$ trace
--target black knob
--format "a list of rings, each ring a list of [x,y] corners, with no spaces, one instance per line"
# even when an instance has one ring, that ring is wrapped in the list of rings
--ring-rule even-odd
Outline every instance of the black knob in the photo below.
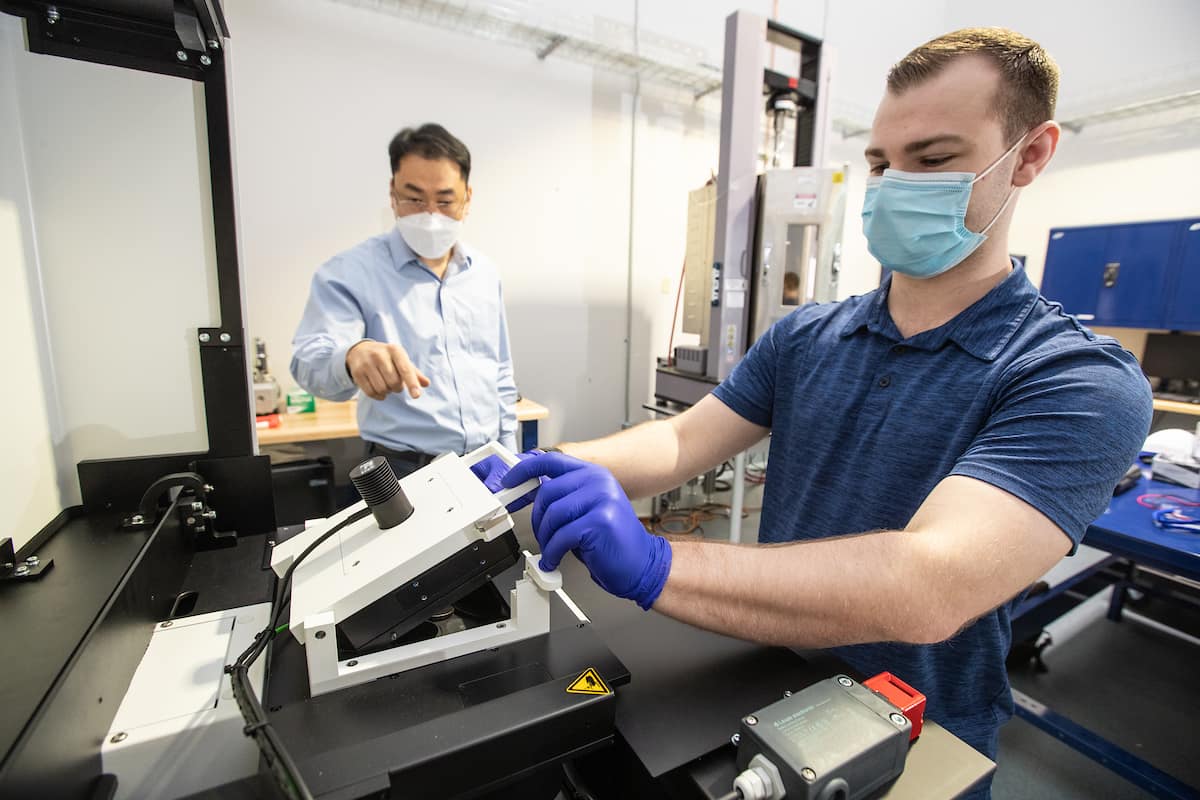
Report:
[[[396,526],[412,515],[414,509],[402,489],[391,466],[383,456],[377,456],[361,463],[350,471],[349,476],[352,483],[375,516],[380,529],[387,529]]]

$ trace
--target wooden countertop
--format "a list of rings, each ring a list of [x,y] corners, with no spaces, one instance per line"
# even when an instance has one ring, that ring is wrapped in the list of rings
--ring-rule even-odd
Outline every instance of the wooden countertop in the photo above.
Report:
[[[280,413],[281,425],[276,428],[262,428],[257,430],[258,442],[260,446],[340,438],[359,437],[356,414],[357,400],[339,403],[317,399],[315,413]],[[518,423],[549,418],[549,409],[524,397],[516,405]]]
[[[1165,411],[1182,414],[1200,416],[1200,404],[1187,402],[1183,402],[1161,399],[1153,399],[1153,408],[1157,411]]]

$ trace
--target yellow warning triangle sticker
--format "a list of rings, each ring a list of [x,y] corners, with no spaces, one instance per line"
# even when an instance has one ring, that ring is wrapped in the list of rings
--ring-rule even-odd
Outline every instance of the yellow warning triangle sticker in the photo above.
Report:
[[[577,678],[577,679],[567,686],[566,691],[572,693],[591,695],[602,695],[610,693],[610,690],[593,667],[588,669]]]

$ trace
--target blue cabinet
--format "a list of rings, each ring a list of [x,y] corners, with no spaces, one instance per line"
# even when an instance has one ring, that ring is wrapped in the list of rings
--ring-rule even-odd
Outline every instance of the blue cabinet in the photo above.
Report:
[[[1200,227],[1195,220],[1170,221],[1055,229],[1051,231],[1042,283],[1042,295],[1063,304],[1065,310],[1090,325],[1163,329],[1200,329]]]
[[[1061,303],[1067,312],[1089,322],[1095,318],[1101,281],[1098,267],[1104,263],[1107,250],[1108,228],[1094,228],[1055,229],[1051,231],[1040,292],[1047,298]]]
[[[1168,289],[1167,319],[1163,328],[1177,330],[1200,330],[1200,220],[1189,220],[1184,225],[1184,229],[1180,232],[1178,267],[1173,284]]]

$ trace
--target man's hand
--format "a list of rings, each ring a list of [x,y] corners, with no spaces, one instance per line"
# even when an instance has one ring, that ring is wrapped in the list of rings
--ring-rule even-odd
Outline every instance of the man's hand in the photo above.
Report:
[[[540,567],[547,571],[556,569],[567,552],[571,551],[583,562],[598,585],[612,594],[635,601],[644,609],[649,609],[660,594],[670,571],[672,546],[663,538],[648,533],[634,511],[621,486],[607,469],[560,453],[545,453],[524,460],[505,474],[501,482],[505,488],[515,487],[534,477],[547,476],[538,492],[531,517],[535,535],[542,551]]]
[[[498,456],[492,455],[475,464],[470,467],[471,471],[483,483],[486,488],[494,494],[502,490],[504,486],[502,482],[505,475],[510,471],[510,467]],[[533,501],[535,494],[535,489],[506,506],[509,512],[514,512],[528,505]],[[517,458],[523,461],[541,453],[538,449],[518,454]]]
[[[370,340],[364,340],[355,345],[347,352],[346,365],[353,381],[367,396],[375,400],[383,400],[390,393],[400,393],[407,389],[411,397],[415,399],[421,395],[421,388],[430,386],[430,380],[412,363],[403,347],[397,344],[387,344]]]

